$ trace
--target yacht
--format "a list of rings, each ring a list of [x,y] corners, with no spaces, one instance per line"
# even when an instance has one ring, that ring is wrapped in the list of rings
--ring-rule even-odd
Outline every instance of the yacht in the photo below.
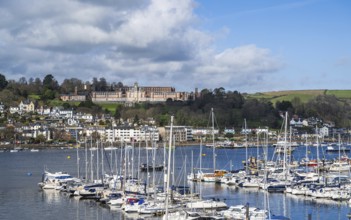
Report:
[[[39,187],[40,187],[43,189],[61,189],[63,184],[64,184],[70,181],[79,182],[80,182],[80,180],[76,178],[74,178],[70,175],[68,173],[62,172],[57,172],[53,173],[46,171],[45,171],[42,177],[42,182],[38,183]]]

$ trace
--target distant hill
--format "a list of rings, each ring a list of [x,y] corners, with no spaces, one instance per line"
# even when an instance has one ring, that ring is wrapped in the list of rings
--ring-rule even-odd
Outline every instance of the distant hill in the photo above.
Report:
[[[300,99],[304,103],[314,98],[319,95],[334,95],[340,100],[347,101],[351,101],[351,90],[289,90],[287,91],[280,91],[262,92],[253,94],[249,94],[245,95],[247,99],[248,98],[252,98],[269,100],[270,101],[274,104],[278,101],[290,101],[294,99],[296,97]]]

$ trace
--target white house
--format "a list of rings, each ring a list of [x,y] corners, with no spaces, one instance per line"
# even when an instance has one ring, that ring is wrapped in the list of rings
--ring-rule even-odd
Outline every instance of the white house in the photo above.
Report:
[[[329,128],[327,126],[323,126],[325,127],[319,128],[319,133],[322,137],[325,136],[323,137],[328,137],[329,135]]]
[[[9,110],[10,114],[13,114],[21,112],[20,111],[19,107],[10,107]]]

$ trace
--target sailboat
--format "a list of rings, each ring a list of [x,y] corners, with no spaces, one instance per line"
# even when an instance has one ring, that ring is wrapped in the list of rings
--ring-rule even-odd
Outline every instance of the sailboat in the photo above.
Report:
[[[212,138],[213,156],[213,173],[202,173],[201,178],[202,181],[207,182],[220,182],[220,179],[227,173],[229,173],[225,170],[217,170],[216,167],[216,154],[215,149],[216,147],[214,141],[215,141],[214,130],[214,112],[212,107],[211,110],[212,133]]]

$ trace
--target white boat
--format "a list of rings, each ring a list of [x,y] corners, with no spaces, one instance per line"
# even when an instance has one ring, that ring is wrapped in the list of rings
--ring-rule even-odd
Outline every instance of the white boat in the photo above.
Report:
[[[117,150],[118,148],[117,147],[109,146],[110,147],[105,147],[104,150],[108,151],[113,150]]]
[[[294,187],[291,192],[291,194],[296,195],[306,195],[306,192],[309,190],[308,187],[301,185],[297,185],[299,186]]]
[[[12,149],[11,148],[10,153],[15,153],[20,151],[16,149]]]
[[[93,184],[85,185],[84,184],[83,189],[79,190],[79,195],[82,197],[88,198],[89,197],[97,197],[101,195],[104,189],[104,184],[99,183],[97,184]]]
[[[144,199],[137,199],[133,200],[127,199],[126,203],[123,207],[124,211],[127,213],[138,213],[139,211],[140,210],[145,207],[145,203],[146,204]]]
[[[58,172],[52,173],[45,171],[42,178],[42,182],[38,183],[39,187],[40,187],[43,189],[61,189],[63,184],[70,181],[79,182],[80,182],[80,180],[76,178],[74,178],[68,174],[63,172]]]
[[[261,179],[253,177],[245,177],[238,185],[241,187],[255,188],[259,188],[261,184],[259,183],[261,183]]]
[[[337,161],[339,162],[335,162],[330,166],[329,171],[332,172],[346,172],[350,171],[351,165],[348,163],[344,161]]]
[[[214,209],[218,210],[219,209],[225,209],[227,208],[227,204],[223,202],[219,201],[207,200],[200,200],[198,201],[194,201],[186,203],[186,207],[188,208],[195,209]]]
[[[234,206],[230,206],[229,209],[222,211],[219,212],[220,215],[226,219],[246,219],[247,215],[246,215],[248,210],[248,215],[250,220],[266,220],[268,217],[268,211],[266,210],[262,210],[258,208],[254,207],[249,207],[247,210],[247,207],[243,205],[238,205]]]
[[[114,198],[109,200],[107,203],[109,206],[114,207],[118,207],[118,208],[122,207],[123,204],[125,204],[125,199],[122,197],[117,197],[119,198]]]
[[[139,214],[158,214],[158,213],[162,214],[166,212],[165,204],[160,202],[161,203],[150,203],[141,205],[139,210],[138,211]],[[168,211],[174,211],[180,208],[181,207],[179,204],[175,204],[173,205],[168,205]]]
[[[39,149],[31,149],[30,152],[39,152]]]

